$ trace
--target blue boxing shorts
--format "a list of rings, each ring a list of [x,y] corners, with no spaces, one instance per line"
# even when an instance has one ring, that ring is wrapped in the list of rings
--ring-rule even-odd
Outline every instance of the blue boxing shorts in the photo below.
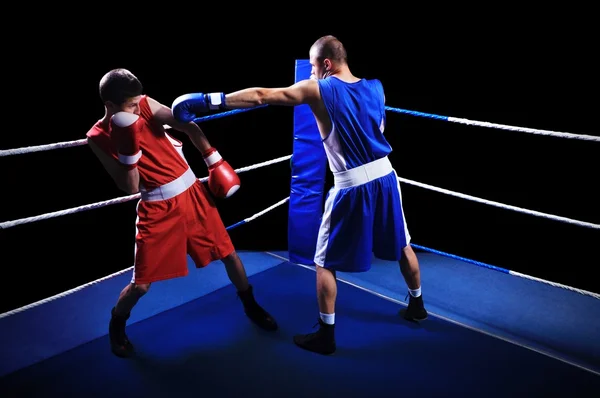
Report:
[[[385,260],[396,261],[400,260],[403,248],[411,242],[403,211],[401,193],[396,173],[387,157],[385,157],[364,165],[345,171],[334,173],[334,186],[330,190],[327,197],[319,231],[314,261],[316,265],[340,272],[365,272],[371,268],[372,256]]]

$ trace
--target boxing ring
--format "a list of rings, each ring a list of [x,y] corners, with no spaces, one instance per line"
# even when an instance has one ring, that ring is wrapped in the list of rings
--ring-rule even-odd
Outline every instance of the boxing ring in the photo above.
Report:
[[[307,320],[316,320],[315,275],[302,248],[289,247],[287,251],[267,252],[239,251],[251,282],[256,288],[259,300],[280,324],[278,333],[261,332],[246,317],[221,264],[196,269],[189,259],[190,276],[157,283],[133,310],[126,330],[137,350],[135,358],[121,359],[112,355],[107,334],[110,310],[123,286],[130,281],[131,267],[29,305],[0,314],[0,397],[47,396],[205,396],[313,397],[317,396],[374,397],[413,394],[424,397],[443,396],[592,396],[600,394],[600,295],[412,243],[419,258],[429,320],[415,325],[398,315],[406,306],[406,288],[396,263],[374,259],[372,271],[359,274],[338,273],[339,291],[336,313],[338,353],[325,357],[298,349],[291,340],[294,334],[307,331]],[[387,106],[387,113],[544,136],[600,142],[600,137],[518,127],[412,111]],[[399,182],[482,204],[587,228],[600,229],[600,225],[500,203],[400,177]],[[140,199],[136,194],[25,218],[1,222],[0,229],[26,228],[28,224]],[[295,205],[303,201],[291,195],[271,202],[265,209],[227,227],[231,230],[251,222],[269,212],[284,212],[287,205],[291,238],[304,218]],[[88,142],[80,140],[0,151],[0,157],[79,147]],[[240,174],[288,161],[301,162],[290,155],[235,169]],[[296,135],[304,134],[307,108],[297,106],[294,125]],[[197,123],[250,111],[259,112],[262,107],[224,112],[196,119]],[[557,303],[569,310],[555,311]]]

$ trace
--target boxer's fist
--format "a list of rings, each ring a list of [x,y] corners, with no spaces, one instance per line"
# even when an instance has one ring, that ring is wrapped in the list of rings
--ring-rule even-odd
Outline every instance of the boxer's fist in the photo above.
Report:
[[[179,121],[187,123],[193,121],[198,113],[204,113],[212,110],[221,109],[225,109],[225,93],[212,93],[208,94],[200,93],[192,93],[180,96],[174,100],[171,107],[174,118]]]
[[[142,155],[139,144],[139,134],[143,121],[138,115],[126,112],[116,112],[111,118],[111,136],[115,142],[120,162],[126,165],[131,166],[135,165]]]
[[[233,169],[221,156],[215,148],[211,148],[203,154],[205,162],[208,167],[209,173],[208,185],[211,192],[218,198],[227,198],[234,194],[240,188],[240,179]]]

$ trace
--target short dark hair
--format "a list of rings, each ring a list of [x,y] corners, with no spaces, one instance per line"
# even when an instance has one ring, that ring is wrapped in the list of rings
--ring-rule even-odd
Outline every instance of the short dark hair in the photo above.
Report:
[[[143,87],[140,81],[128,69],[118,68],[110,71],[104,75],[100,81],[99,88],[99,93],[101,98],[104,103],[108,101],[112,102],[116,105],[121,105],[129,98],[142,95],[143,91]]]
[[[347,55],[346,50],[343,44],[335,37],[331,35],[327,35],[320,38],[312,45],[311,49],[314,49],[318,60],[321,61],[326,58],[336,62],[347,63]]]

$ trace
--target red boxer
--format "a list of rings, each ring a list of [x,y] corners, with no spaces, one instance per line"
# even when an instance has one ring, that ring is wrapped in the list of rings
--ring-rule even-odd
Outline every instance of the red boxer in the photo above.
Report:
[[[237,290],[247,316],[261,328],[273,331],[278,329],[277,323],[256,301],[242,262],[237,254],[208,189],[198,180],[185,159],[180,142],[165,131],[165,124],[185,133],[202,154],[209,171],[208,187],[216,198],[227,198],[239,189],[240,181],[234,170],[210,144],[200,127],[192,122],[186,123],[175,120],[169,108],[142,94],[142,85],[136,77],[125,69],[115,69],[106,74],[100,82],[100,94],[105,106],[105,117],[93,125],[87,134],[89,145],[120,189],[129,194],[140,192],[141,198],[137,206],[134,270],[131,282],[124,288],[111,312],[109,331],[112,352],[118,356],[127,357],[133,353],[133,346],[125,333],[125,326],[131,311],[141,297],[147,293],[154,282],[188,275],[187,254],[191,257],[198,269],[216,260],[222,260],[229,278]]]

